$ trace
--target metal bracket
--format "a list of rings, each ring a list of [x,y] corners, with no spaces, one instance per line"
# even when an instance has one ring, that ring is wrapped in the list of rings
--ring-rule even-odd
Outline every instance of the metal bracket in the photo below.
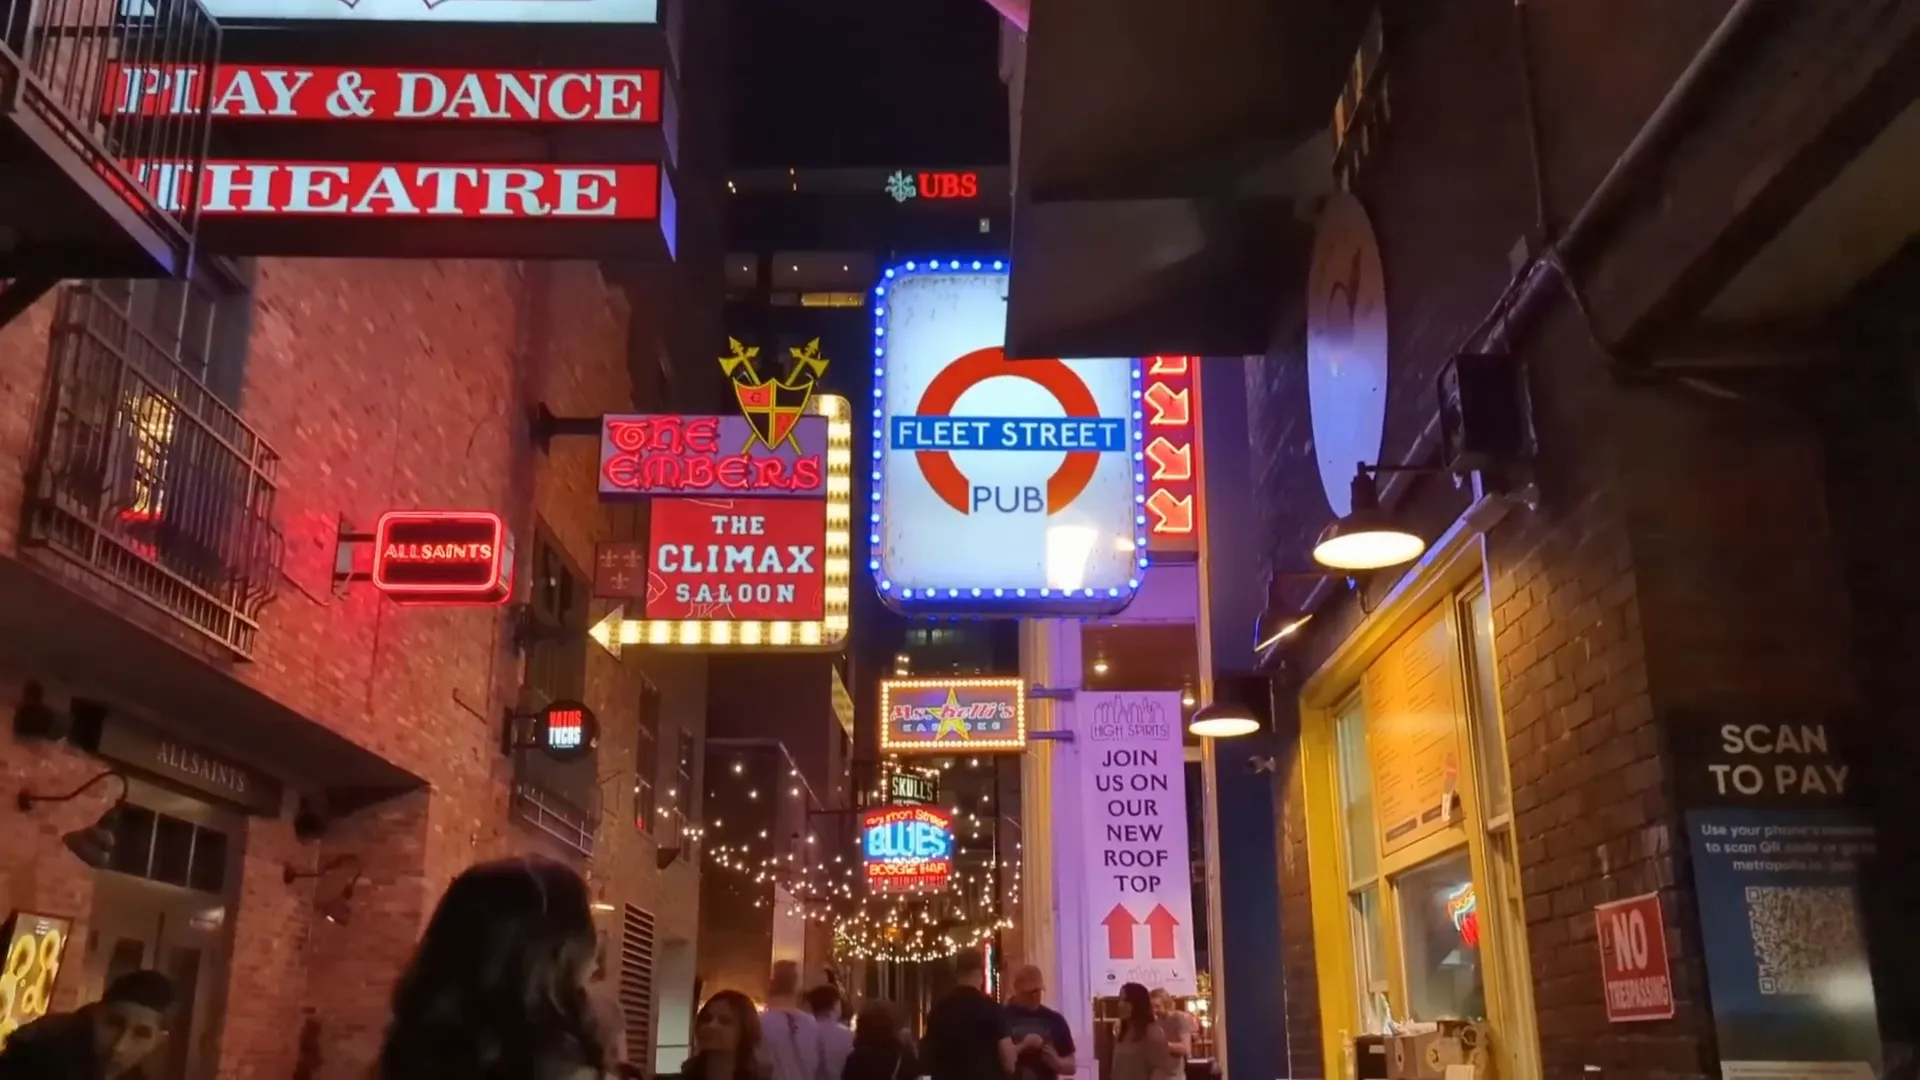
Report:
[[[1025,694],[1028,698],[1034,700],[1073,700],[1077,694],[1079,688],[1069,687],[1058,688],[1036,687],[1030,687]]]
[[[351,583],[370,581],[371,571],[356,568],[356,556],[362,546],[374,542],[374,534],[357,531],[346,518],[341,517],[337,523],[335,556],[332,577],[332,591],[336,597],[344,598],[348,593]]]
[[[558,417],[542,402],[533,406],[529,420],[529,435],[535,447],[543,454],[548,452],[552,439],[559,437],[598,437],[602,431],[602,418],[598,416],[584,417]]]
[[[1027,734],[1027,740],[1032,741],[1056,742],[1072,744],[1076,742],[1075,732],[1071,730],[1059,730],[1030,731]]]

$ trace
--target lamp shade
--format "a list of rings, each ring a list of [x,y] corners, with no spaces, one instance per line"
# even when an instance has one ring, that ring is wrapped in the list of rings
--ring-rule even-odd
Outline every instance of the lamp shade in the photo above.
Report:
[[[1419,557],[1427,549],[1424,539],[1406,529],[1380,507],[1378,493],[1373,477],[1363,469],[1352,481],[1351,512],[1331,522],[1322,532],[1311,551],[1315,562],[1331,569],[1343,571],[1370,571],[1401,565]]]
[[[1198,710],[1189,721],[1188,730],[1196,736],[1203,738],[1229,738],[1250,735],[1260,730],[1261,723],[1254,711],[1244,705],[1225,702],[1214,702]]]

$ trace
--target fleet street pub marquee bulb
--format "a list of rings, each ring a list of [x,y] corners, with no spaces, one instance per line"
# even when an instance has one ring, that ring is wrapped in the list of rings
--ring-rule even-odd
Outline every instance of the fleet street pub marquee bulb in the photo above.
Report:
[[[1150,561],[1148,557],[1149,526],[1146,508],[1147,470],[1143,436],[1143,369],[1138,357],[1131,362],[1131,415],[1129,419],[1133,480],[1135,569],[1125,589],[988,588],[965,586],[915,589],[899,587],[883,576],[881,563],[883,476],[881,466],[885,441],[884,393],[887,368],[887,301],[890,283],[918,274],[1008,273],[1010,264],[1004,259],[955,258],[951,259],[908,260],[886,269],[873,292],[874,346],[869,561],[879,591],[903,610],[1008,613],[1059,610],[1064,614],[1106,598],[1109,612],[1122,606],[1137,591]]]

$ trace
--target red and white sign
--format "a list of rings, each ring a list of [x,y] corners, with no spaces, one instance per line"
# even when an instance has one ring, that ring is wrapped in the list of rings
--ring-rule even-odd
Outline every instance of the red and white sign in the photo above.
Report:
[[[397,602],[419,604],[502,603],[510,595],[514,548],[501,516],[487,511],[391,511],[378,518],[373,536],[372,585]]]
[[[449,24],[473,23],[514,26],[541,24],[649,25],[658,23],[658,0],[203,0],[207,13],[220,23],[263,21],[394,22]],[[121,11],[128,16],[150,15],[156,0],[121,0]]]
[[[1147,477],[1148,550],[1157,553],[1195,553],[1199,549],[1197,447],[1194,411],[1197,388],[1197,359],[1187,356],[1155,356],[1144,358],[1142,402],[1144,406]]]
[[[1595,912],[1607,1019],[1614,1023],[1667,1020],[1675,1016],[1675,1001],[1661,906],[1657,892],[1596,906]]]
[[[660,216],[661,178],[658,165],[533,165],[343,162],[207,162],[198,197],[202,214],[298,217],[376,217],[435,219],[655,220]],[[145,163],[131,170],[166,210],[181,211],[191,186],[189,165]]]
[[[825,616],[826,503],[821,499],[653,499],[650,510],[650,560],[645,615],[650,620],[698,620],[814,621]]]
[[[102,97],[101,111],[154,116],[195,112],[209,104],[213,117],[241,119],[352,121],[441,121],[540,124],[659,124],[662,88],[658,70],[520,70],[258,65],[220,66],[211,76],[201,67],[114,65],[114,92]]]

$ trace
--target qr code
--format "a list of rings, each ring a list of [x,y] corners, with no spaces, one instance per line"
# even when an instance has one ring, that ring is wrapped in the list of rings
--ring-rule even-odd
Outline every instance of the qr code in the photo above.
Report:
[[[1805,995],[1819,992],[1825,979],[1838,970],[1864,964],[1866,952],[1851,888],[1783,887],[1747,887],[1744,894],[1756,962],[1758,989],[1761,995]]]

